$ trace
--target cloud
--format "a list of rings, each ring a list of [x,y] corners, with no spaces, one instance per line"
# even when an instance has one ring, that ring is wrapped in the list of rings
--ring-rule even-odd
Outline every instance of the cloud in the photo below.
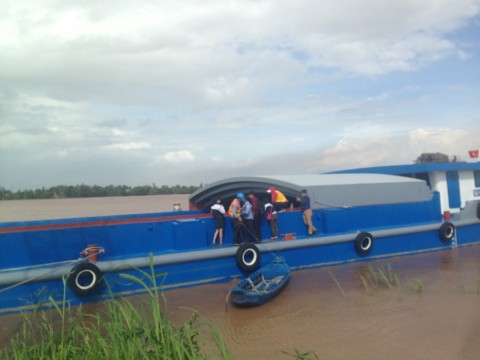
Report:
[[[195,157],[190,151],[186,150],[181,150],[177,151],[167,152],[163,157],[163,159],[170,163],[191,162],[195,160]]]
[[[3,169],[0,182],[11,187],[47,185],[65,181],[109,183],[140,182],[193,182],[235,174],[319,172],[342,166],[372,165],[394,159],[409,161],[421,151],[442,148],[457,153],[478,134],[478,42],[478,19],[480,4],[478,0],[440,0],[433,2],[326,1],[242,0],[223,2],[182,0],[155,2],[150,0],[105,2],[74,2],[5,0],[0,15],[0,146]]]
[[[149,149],[152,147],[150,143],[146,142],[131,142],[127,143],[121,143],[109,145],[105,147],[106,149],[111,150],[134,150],[145,149]]]
[[[114,9],[108,4],[65,4],[59,7],[48,1],[41,1],[24,8],[22,1],[7,3],[5,14],[1,20],[3,35],[0,44],[3,55],[0,61],[0,77],[27,94],[41,90],[50,97],[76,102],[85,100],[152,104],[178,102],[207,106],[211,104],[229,106],[235,101],[263,98],[273,91],[273,87],[292,81],[316,68],[335,68],[343,72],[361,75],[376,75],[399,71],[410,71],[456,53],[469,53],[444,36],[449,32],[462,26],[465,19],[479,14],[479,4],[475,1],[437,1],[433,7],[427,2],[391,4],[374,1],[342,1],[334,2],[305,0],[292,3],[285,1],[242,1],[225,3],[184,1],[155,3],[150,1],[136,2],[134,6],[122,1]],[[35,52],[34,60],[29,56]]]
[[[460,144],[473,135],[462,129],[454,128],[419,128],[411,131],[409,135],[409,142],[412,148],[418,149],[423,152],[427,152],[431,149],[438,149],[439,152],[445,151],[449,151],[453,152],[458,146]],[[471,143],[474,142],[466,140]]]

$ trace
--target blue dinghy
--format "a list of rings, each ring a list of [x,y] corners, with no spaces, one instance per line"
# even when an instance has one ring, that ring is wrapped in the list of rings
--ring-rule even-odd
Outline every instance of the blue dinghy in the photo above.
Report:
[[[243,281],[232,288],[230,292],[230,295],[234,304],[241,307],[249,307],[261,305],[271,300],[282,291],[289,281],[291,276],[290,268],[283,258],[277,256],[272,262],[256,271]]]

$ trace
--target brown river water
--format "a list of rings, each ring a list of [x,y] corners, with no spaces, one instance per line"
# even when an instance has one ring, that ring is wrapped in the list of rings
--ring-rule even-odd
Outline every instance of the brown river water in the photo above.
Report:
[[[480,245],[458,249],[308,270],[294,271],[290,284],[278,297],[263,306],[246,310],[229,305],[226,311],[225,300],[232,283],[216,284],[165,292],[169,317],[176,325],[190,318],[192,309],[196,310],[220,329],[235,359],[293,359],[288,353],[313,351],[320,359],[389,359],[393,360],[414,359],[480,359]],[[132,213],[144,213],[171,210],[174,203],[180,203],[183,209],[187,209],[187,196],[166,196],[20,201],[0,201],[0,222],[39,219]],[[19,321],[19,315],[1,316],[0,345],[7,344],[9,331],[15,330]],[[373,270],[391,277],[386,285],[375,282],[371,274]]]

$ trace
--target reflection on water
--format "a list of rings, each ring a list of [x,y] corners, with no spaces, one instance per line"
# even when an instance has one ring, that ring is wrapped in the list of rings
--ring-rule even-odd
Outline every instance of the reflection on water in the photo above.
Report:
[[[453,256],[454,252],[452,251],[448,251],[446,252],[442,252],[440,258],[440,268],[443,270],[448,270],[451,268],[453,261]]]
[[[283,352],[293,353],[295,349],[315,352],[320,359],[369,359],[390,360],[417,359],[447,360],[458,359],[480,359],[480,245],[464,248],[384,260],[309,270],[295,271],[289,284],[281,294],[271,302],[257,308],[243,309],[229,305],[225,312],[225,300],[232,283],[217,284],[165,292],[170,319],[177,324],[191,318],[191,309],[196,309],[200,314],[213,322],[222,332],[236,359],[293,359]],[[1,316],[0,343],[6,344],[9,330],[14,332],[19,322],[19,315]],[[390,275],[398,277],[398,283],[390,287],[373,283],[372,270],[392,271]],[[144,196],[138,204],[121,205],[125,207],[136,207],[137,212],[147,212],[142,201],[153,201]],[[93,215],[88,201],[74,207]],[[55,209],[51,207],[43,210],[48,216],[55,216]],[[162,207],[160,198],[151,203],[151,207]],[[88,311],[94,311],[102,306],[97,304],[88,306]],[[173,204],[172,198],[165,198],[164,207]],[[108,207],[94,206],[106,213],[110,211]],[[116,200],[108,206],[115,207]]]

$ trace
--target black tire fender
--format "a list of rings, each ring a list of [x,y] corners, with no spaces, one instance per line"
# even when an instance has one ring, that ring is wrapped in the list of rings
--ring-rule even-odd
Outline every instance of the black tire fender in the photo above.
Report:
[[[354,241],[355,247],[357,253],[363,256],[369,254],[373,247],[374,238],[372,234],[367,232],[360,232],[356,237]]]
[[[83,262],[73,268],[69,276],[68,280],[68,284],[73,293],[79,296],[84,296],[93,294],[96,290],[102,278],[102,274],[97,266],[89,262]]]
[[[452,223],[448,222],[444,222],[441,226],[439,230],[439,236],[441,240],[445,242],[449,242],[454,238],[455,232],[455,227]]]
[[[236,258],[237,266],[243,271],[252,272],[259,268],[260,262],[260,252],[257,247],[253,244],[242,244],[238,249],[235,256]]]

